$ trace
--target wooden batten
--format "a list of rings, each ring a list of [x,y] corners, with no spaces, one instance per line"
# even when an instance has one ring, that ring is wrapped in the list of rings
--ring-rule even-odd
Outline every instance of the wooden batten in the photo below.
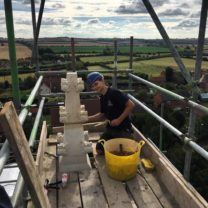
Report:
[[[104,131],[106,125],[106,121],[102,122],[87,123],[83,124],[84,131],[85,130],[92,132],[100,132]],[[56,127],[53,127],[53,133],[55,134],[61,132],[62,134],[64,130],[64,126],[60,126]]]
[[[46,194],[38,172],[27,141],[26,137],[18,117],[15,110],[14,106],[12,102],[7,102],[4,106],[4,107],[0,113],[0,119],[1,125],[8,140],[12,148],[22,175],[30,193],[33,203],[34,204],[36,208],[48,208],[52,207],[50,206],[48,198]]]
[[[151,141],[146,138],[135,128],[134,127],[134,132],[136,136],[142,139],[147,143],[143,146],[142,150],[142,154],[147,158],[148,158],[154,163],[156,171],[158,177],[163,183],[166,187],[168,191],[172,194],[179,205],[179,206],[185,208],[189,208],[190,206],[193,208],[197,208],[208,207],[208,204],[202,196],[194,189],[192,185],[185,180],[183,176],[171,163],[160,151]]]
[[[35,162],[42,180],[40,181],[44,182],[45,177],[44,179],[43,169],[44,155],[46,147],[47,132],[47,128],[46,121],[44,121],[42,126],[40,138],[38,149],[37,153],[36,162]]]

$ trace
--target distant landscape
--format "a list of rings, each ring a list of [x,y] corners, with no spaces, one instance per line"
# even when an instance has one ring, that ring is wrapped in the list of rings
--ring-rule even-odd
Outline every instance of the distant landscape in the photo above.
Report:
[[[16,53],[17,59],[31,57],[31,49],[24,45],[20,44],[16,44]],[[8,45],[9,44],[5,43],[2,45],[1,43],[0,48],[0,59],[9,59],[9,56]]]
[[[174,60],[171,56],[170,50],[166,46],[163,40],[159,39],[152,40],[140,39],[133,39],[133,69],[137,72],[145,73],[149,76],[156,76],[168,66],[169,66],[176,70],[179,70]],[[80,63],[79,66],[89,70],[104,69],[107,67],[114,68],[114,39],[90,39],[84,38],[86,39],[74,38],[75,52],[77,59]],[[70,64],[71,48],[71,39],[67,37],[58,37],[54,38],[40,38],[38,43],[39,47],[39,58],[40,66],[47,68],[51,68],[55,67],[62,68],[54,65],[62,63],[64,69],[64,63]],[[34,67],[31,63],[31,59],[33,43],[33,39],[16,39],[16,52],[18,67],[20,71],[24,69],[25,73],[31,73],[31,71]],[[197,43],[197,39],[173,39],[172,41],[175,47],[181,56],[187,69],[193,72],[195,65],[195,48]],[[129,64],[130,43],[130,39],[117,39],[117,55],[118,53],[117,62],[118,60],[117,67],[120,69],[128,68]],[[1,62],[0,67],[0,72],[4,70],[8,71],[9,68],[9,63],[5,60],[9,60],[8,46],[6,38],[0,38],[0,58]],[[207,72],[208,66],[207,57],[204,57],[202,67],[203,72]],[[7,80],[8,73],[4,74],[4,80]],[[21,73],[20,77],[26,77]],[[99,63],[105,64],[102,67]],[[206,46],[205,48],[205,54],[206,52]]]

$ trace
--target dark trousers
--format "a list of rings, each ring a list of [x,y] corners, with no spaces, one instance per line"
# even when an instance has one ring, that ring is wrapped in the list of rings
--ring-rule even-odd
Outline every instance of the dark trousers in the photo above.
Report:
[[[104,132],[100,137],[100,139],[103,139],[107,141],[108,140],[115,138],[129,138],[133,139],[132,129],[128,128],[124,129],[120,129],[112,128],[107,126],[105,131]]]
[[[6,191],[5,191],[4,187],[0,185],[0,208],[13,208],[12,204],[11,203],[9,196],[8,196]]]
[[[103,140],[107,141],[111,139],[118,138],[126,138],[133,139],[132,129],[118,129],[107,127],[106,128],[106,129],[104,133],[100,136],[100,139],[105,139]],[[102,144],[98,141],[97,145],[96,146],[97,153],[102,154],[104,153],[104,149]]]

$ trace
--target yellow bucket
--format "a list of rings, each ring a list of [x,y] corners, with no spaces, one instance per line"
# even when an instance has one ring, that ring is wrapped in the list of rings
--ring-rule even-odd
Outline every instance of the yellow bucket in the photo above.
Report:
[[[107,141],[103,140],[99,142],[103,143],[105,154],[105,158],[108,175],[112,178],[120,181],[124,181],[128,180],[132,178],[136,175],[137,169],[138,164],[140,164],[140,154],[141,148],[145,143],[146,142],[142,140],[138,143],[135,141],[130,139],[122,138],[115,138]],[[122,154],[117,154],[120,153]]]

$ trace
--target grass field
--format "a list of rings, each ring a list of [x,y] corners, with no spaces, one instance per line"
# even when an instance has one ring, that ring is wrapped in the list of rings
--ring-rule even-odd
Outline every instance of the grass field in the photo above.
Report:
[[[83,62],[95,62],[93,63],[97,62],[95,63],[110,61],[114,61],[114,56],[97,56],[95,57],[82,57],[79,59]],[[120,60],[129,60],[129,56],[118,56],[117,58],[118,62]]]
[[[25,46],[20,44],[16,44],[16,55],[17,59],[31,57],[31,53],[32,53],[30,49],[29,48]],[[7,44],[2,45],[4,46],[0,45],[0,59],[9,59],[9,55],[8,46]]]
[[[90,71],[96,71],[105,70],[107,69],[100,66],[89,66],[88,69]]]
[[[7,80],[10,84],[11,82],[11,76],[9,75],[5,75],[7,76],[0,76],[0,82],[3,82]],[[33,73],[28,73],[26,74],[19,74],[19,78],[21,78],[23,80],[28,77],[30,76],[33,77],[36,75]]]
[[[174,69],[179,71],[179,69],[174,59],[170,57],[166,58],[164,58],[148,60],[133,62],[133,68],[135,72],[139,72],[149,74],[147,75],[155,76],[159,75],[161,71],[166,70],[164,69],[168,66]],[[188,70],[193,72],[194,70],[195,64],[195,60],[185,58],[181,60],[185,63],[184,64]],[[129,63],[119,63],[118,65],[118,69],[125,69],[129,67]],[[204,62],[203,61],[202,66],[203,71],[208,71],[208,62]],[[113,67],[113,63],[108,66]]]

